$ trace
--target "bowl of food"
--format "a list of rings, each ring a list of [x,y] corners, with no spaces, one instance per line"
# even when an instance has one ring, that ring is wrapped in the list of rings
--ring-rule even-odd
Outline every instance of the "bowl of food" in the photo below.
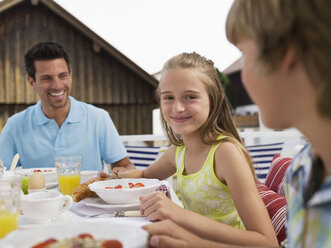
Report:
[[[148,195],[155,192],[157,188],[161,186],[161,181],[157,179],[136,178],[124,178],[122,179],[117,179],[102,181],[98,181],[93,183],[88,186],[90,190],[95,192],[102,200],[109,204],[131,204],[140,202],[139,197],[141,196]]]

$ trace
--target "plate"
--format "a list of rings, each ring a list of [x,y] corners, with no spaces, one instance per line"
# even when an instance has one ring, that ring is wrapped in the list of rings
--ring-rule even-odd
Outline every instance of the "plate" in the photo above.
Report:
[[[82,200],[85,204],[85,205],[99,208],[110,209],[130,208],[134,208],[139,209],[140,204],[139,203],[127,204],[120,204],[112,205],[107,203],[100,198],[94,197],[96,198],[87,198],[83,200]]]
[[[59,182],[49,182],[51,183],[46,183],[46,187],[47,189],[51,189],[57,187],[58,183]]]
[[[0,242],[0,247],[5,248],[27,248],[50,238],[60,239],[73,237],[83,233],[88,233],[92,235],[96,238],[112,239],[116,239],[122,242],[124,248],[143,248],[147,247],[148,233],[138,224],[118,222],[117,220],[109,220],[100,222],[86,220],[82,221],[74,221],[58,223],[55,223],[51,225],[43,226],[39,226],[34,228],[22,230],[18,230],[11,233]]]

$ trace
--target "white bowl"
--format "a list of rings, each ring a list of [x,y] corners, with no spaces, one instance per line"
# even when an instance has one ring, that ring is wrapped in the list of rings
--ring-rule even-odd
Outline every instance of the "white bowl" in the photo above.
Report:
[[[106,202],[110,204],[127,204],[138,203],[140,202],[139,197],[144,195],[148,195],[155,192],[158,187],[161,186],[161,182],[157,179],[135,178],[126,178],[124,179],[116,179],[104,181],[98,181],[93,183],[89,185],[90,190],[96,192],[97,195]],[[146,186],[140,188],[116,189],[106,189],[106,187],[114,187],[118,185],[128,186],[128,183],[134,183],[132,184],[141,183]]]
[[[58,178],[56,168],[31,168],[27,169],[21,169],[15,170],[15,173],[21,176],[31,176],[33,173],[38,171],[42,173],[45,179],[46,184],[49,183],[53,183],[58,181]]]
[[[20,201],[22,210],[24,215],[29,219],[31,223],[45,223],[50,221],[71,207],[73,202],[71,196],[63,195],[56,191],[49,191],[41,191],[26,195],[22,195]]]

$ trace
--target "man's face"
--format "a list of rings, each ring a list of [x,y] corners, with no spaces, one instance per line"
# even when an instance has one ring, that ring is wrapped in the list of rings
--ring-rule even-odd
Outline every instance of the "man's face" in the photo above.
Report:
[[[69,108],[70,104],[68,98],[70,94],[71,90],[71,84],[72,74],[69,70],[65,60],[62,58],[57,58],[59,59],[47,60],[35,61],[35,67],[36,71],[35,76],[35,81],[30,77],[27,78],[30,84],[34,89],[41,99],[42,105],[43,110],[46,115],[50,115],[56,111],[63,108]]]

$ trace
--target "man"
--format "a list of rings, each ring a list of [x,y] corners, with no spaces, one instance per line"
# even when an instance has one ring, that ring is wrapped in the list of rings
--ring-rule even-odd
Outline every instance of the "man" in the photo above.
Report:
[[[69,56],[60,45],[52,42],[40,42],[31,48],[25,55],[25,65],[28,76],[27,80],[41,99],[38,103],[9,118],[0,135],[0,158],[8,169],[14,155],[18,153],[20,157],[19,163],[23,168],[42,167],[54,167],[54,157],[78,155],[82,157],[82,170],[102,170],[102,162],[110,163],[116,167],[135,168],[127,156],[126,150],[108,113],[101,109],[76,100],[70,96],[72,81],[72,73]]]

